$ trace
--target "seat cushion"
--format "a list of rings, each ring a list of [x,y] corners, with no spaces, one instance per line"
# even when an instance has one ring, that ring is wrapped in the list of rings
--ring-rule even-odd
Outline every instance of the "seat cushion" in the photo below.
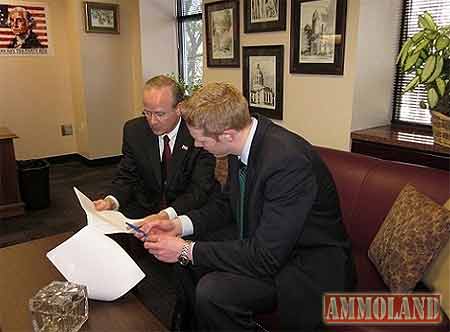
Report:
[[[441,306],[444,311],[449,318],[450,316],[450,240],[449,240],[438,256],[430,265],[425,274],[423,279],[425,284],[432,290],[441,294]],[[443,207],[450,211],[450,198]]]

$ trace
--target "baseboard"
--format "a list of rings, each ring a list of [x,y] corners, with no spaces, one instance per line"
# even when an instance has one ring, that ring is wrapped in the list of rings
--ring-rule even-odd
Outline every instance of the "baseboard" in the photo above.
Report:
[[[95,159],[89,159],[77,153],[72,153],[74,154],[69,154],[44,158],[51,164],[58,164],[76,161],[84,164],[88,166],[99,166],[116,164],[120,162],[122,156],[116,156],[106,157]]]
[[[104,157],[95,159],[89,159],[83,156],[79,155],[78,155],[81,159],[82,162],[88,166],[97,166],[110,165],[119,163],[122,157],[121,155],[117,156]]]

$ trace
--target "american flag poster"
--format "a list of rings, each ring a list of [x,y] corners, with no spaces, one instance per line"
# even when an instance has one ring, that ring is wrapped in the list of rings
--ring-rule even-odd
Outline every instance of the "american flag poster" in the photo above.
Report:
[[[0,1],[0,56],[41,55],[49,55],[49,49],[48,14],[47,4],[34,2],[30,3],[22,2],[13,3],[15,2]]]

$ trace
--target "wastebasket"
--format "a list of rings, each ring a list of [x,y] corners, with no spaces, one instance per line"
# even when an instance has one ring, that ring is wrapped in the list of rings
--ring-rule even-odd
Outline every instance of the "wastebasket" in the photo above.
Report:
[[[19,186],[22,199],[24,201],[26,209],[40,209],[47,208],[50,203],[49,176],[49,170],[50,164],[44,159],[33,159],[29,160],[17,161],[19,180]]]

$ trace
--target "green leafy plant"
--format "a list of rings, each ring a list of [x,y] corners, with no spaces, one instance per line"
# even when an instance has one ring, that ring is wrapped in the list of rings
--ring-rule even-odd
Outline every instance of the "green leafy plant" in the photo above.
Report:
[[[403,72],[416,74],[405,88],[404,93],[414,90],[418,85],[424,85],[427,95],[427,99],[420,102],[421,108],[426,108],[450,116],[450,25],[439,27],[428,12],[425,12],[418,17],[418,25],[421,30],[408,39],[403,45],[397,59],[397,62]]]
[[[176,82],[180,89],[182,89],[187,97],[191,96],[195,91],[202,87],[202,83],[199,81],[188,82],[184,81],[181,77],[172,72],[173,73],[167,74],[168,77],[172,79]]]

